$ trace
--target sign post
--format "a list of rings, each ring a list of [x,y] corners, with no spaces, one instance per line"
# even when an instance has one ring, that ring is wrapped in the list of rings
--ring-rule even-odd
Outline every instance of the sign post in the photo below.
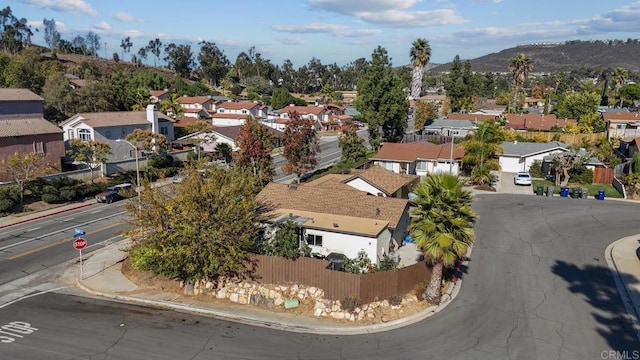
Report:
[[[73,247],[77,250],[79,250],[80,266],[80,278],[82,281],[83,277],[83,273],[82,256],[82,249],[86,247],[87,243],[87,242],[84,238],[80,237],[77,237],[73,242]]]

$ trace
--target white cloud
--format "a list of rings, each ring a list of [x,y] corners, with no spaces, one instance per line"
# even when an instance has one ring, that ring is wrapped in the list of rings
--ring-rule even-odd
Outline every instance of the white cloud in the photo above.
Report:
[[[302,34],[327,34],[338,37],[361,37],[379,34],[381,30],[373,29],[350,29],[348,26],[340,24],[320,23],[311,23],[313,24],[297,25],[276,25],[272,26],[272,29],[279,32]]]
[[[132,15],[124,12],[116,12],[115,14],[114,12],[113,18],[121,22],[132,22],[136,20]]]
[[[349,15],[356,16],[360,13],[365,12],[381,12],[400,9],[407,9],[418,3],[421,0],[369,0],[365,1],[361,0],[308,0],[309,5],[313,9],[339,13],[345,15]]]
[[[303,39],[299,38],[283,38],[279,40],[282,44],[289,45],[304,45],[305,43]]]
[[[90,4],[83,0],[20,0],[21,2],[41,8],[46,8],[51,9],[55,11],[67,12],[71,13],[76,12],[85,14],[94,17],[98,15],[97,11],[92,8]]]
[[[112,29],[111,28],[110,24],[105,21],[103,21],[94,25],[93,26],[93,30],[100,32],[107,32]]]

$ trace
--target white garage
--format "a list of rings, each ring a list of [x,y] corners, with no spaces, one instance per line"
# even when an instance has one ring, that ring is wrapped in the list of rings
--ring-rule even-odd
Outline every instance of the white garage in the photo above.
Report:
[[[524,171],[528,171],[532,163],[537,160],[542,162],[545,157],[555,153],[569,151],[566,144],[559,142],[539,143],[519,142],[516,141],[512,142],[503,142],[501,145],[503,152],[499,159],[502,172],[514,173]]]

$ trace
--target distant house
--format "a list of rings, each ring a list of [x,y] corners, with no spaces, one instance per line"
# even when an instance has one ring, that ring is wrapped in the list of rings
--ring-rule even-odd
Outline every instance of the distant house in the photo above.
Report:
[[[476,123],[466,120],[435,119],[436,120],[427,120],[423,129],[425,133],[432,134],[436,134],[450,137],[451,135],[455,138],[464,138],[478,128],[477,127]]]
[[[237,151],[239,147],[236,141],[240,133],[242,126],[239,125],[235,126],[213,126],[212,129],[203,134],[195,134],[191,137],[205,137],[210,138],[215,137],[215,141],[209,144],[203,144],[202,146],[204,151],[213,152],[218,143],[225,143],[230,145],[233,151]],[[281,146],[284,136],[282,132],[263,125],[271,133],[273,140],[272,147],[277,148]],[[188,141],[189,137],[187,137],[182,141]]]
[[[184,116],[190,117],[201,118],[210,118],[213,113],[215,112],[214,101],[211,96],[197,96],[193,97],[187,96],[177,97],[177,101],[183,109],[184,113]]]
[[[280,119],[283,123],[287,123],[290,118],[292,113],[297,113],[301,118],[313,121],[317,130],[321,129],[323,123],[329,123],[330,119],[329,112],[325,106],[300,106],[290,105],[278,110],[277,111]]]
[[[158,104],[169,97],[170,94],[167,88],[163,90],[152,90],[148,93],[150,93],[150,102],[153,104]]]
[[[574,119],[559,119],[553,114],[548,115],[540,114],[506,114],[506,121],[505,128],[506,128],[518,131],[542,131],[547,132],[556,130],[557,131],[563,131],[570,124],[577,125],[577,121]]]
[[[503,150],[503,154],[499,158],[500,167],[503,172],[513,173],[525,171],[529,171],[531,164],[536,161],[543,162],[544,158],[559,152],[565,152],[569,151],[566,144],[559,142],[538,143],[522,142],[513,141],[515,142],[503,142],[501,146]]]
[[[498,120],[499,116],[493,113],[475,113],[471,114],[465,113],[451,113],[446,115],[446,120],[464,120],[475,123],[480,123],[486,120],[490,120],[494,121]]]
[[[426,142],[416,142],[414,143],[383,143],[377,154],[369,159],[372,163],[399,174],[406,174],[424,176],[429,173],[447,173],[458,174],[460,170],[461,161],[464,155],[464,149],[451,143],[447,143],[438,145]]]
[[[607,134],[608,139],[617,138],[625,140],[629,140],[640,137],[640,118],[638,112],[611,112],[607,111],[602,113],[603,120],[606,122]]]
[[[306,184],[309,186],[328,185],[333,184],[336,186],[343,184],[350,186],[369,195],[387,197],[403,198],[407,199],[409,194],[420,180],[419,176],[414,175],[398,174],[379,166],[375,165],[363,170],[355,170],[355,174],[328,174]]]
[[[116,139],[124,139],[136,129],[148,130],[165,135],[170,143],[174,138],[174,131],[173,120],[163,116],[158,116],[157,108],[153,105],[148,105],[146,111],[101,112],[91,113],[80,113],[73,116],[61,123],[64,134],[65,146],[70,139],[91,140],[97,140],[108,143],[111,147],[113,153],[108,156],[108,161],[117,161],[131,158],[135,155],[132,148],[128,144],[117,142]]]
[[[216,111],[212,119],[212,124],[216,126],[238,126],[243,125],[248,116],[260,121],[261,120],[267,117],[267,106],[255,102],[247,101],[241,101],[237,102],[231,101],[226,102],[222,102],[216,105]]]
[[[61,172],[62,166],[62,160],[65,155],[62,130],[57,126],[43,118],[43,99],[39,96],[27,89],[0,88],[0,160],[4,160],[16,153],[23,154],[33,153],[42,154],[48,167]],[[0,181],[12,181],[11,175],[0,172]]]
[[[309,244],[313,253],[325,256],[331,253],[339,253],[353,259],[363,250],[374,264],[390,253],[392,243],[399,244],[403,241],[409,221],[409,200],[368,195],[364,192],[343,184],[336,186],[309,186],[305,184],[294,185],[270,183],[258,194],[258,202],[272,210],[268,215],[266,224],[275,224],[284,222],[291,215],[301,228],[301,236]]]

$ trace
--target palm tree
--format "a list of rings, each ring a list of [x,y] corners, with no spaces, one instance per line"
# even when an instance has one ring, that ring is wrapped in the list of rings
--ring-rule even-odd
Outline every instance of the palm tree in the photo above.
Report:
[[[529,73],[533,70],[533,63],[531,59],[521,52],[520,54],[513,58],[512,58],[508,67],[508,71],[512,73],[513,80],[514,84],[513,112],[517,112],[517,103],[519,91],[521,86],[523,85],[527,78]]]
[[[480,124],[474,132],[472,137],[467,140],[463,143],[465,154],[463,158],[463,162],[468,165],[474,166],[482,169],[487,168],[490,170],[499,170],[499,164],[493,155],[500,154],[504,151],[499,144],[504,140],[504,136],[497,124],[491,120],[487,120]]]
[[[614,83],[615,93],[616,91],[616,96],[619,96],[619,92],[622,87],[626,81],[627,77],[628,77],[628,73],[625,69],[621,68],[616,68],[613,72],[613,73],[611,77]],[[620,98],[620,106],[622,106],[624,98]]]
[[[420,97],[422,88],[422,82],[424,70],[430,59],[431,53],[431,49],[428,41],[422,38],[419,38],[412,43],[412,47],[410,51],[411,62],[413,67],[412,74],[412,81],[411,96],[414,102],[411,113],[411,122],[407,128],[407,132],[415,132],[415,123],[416,111],[415,102]]]
[[[172,94],[161,102],[159,107],[160,111],[166,114],[170,113],[173,118],[180,116],[184,114],[184,109],[178,101],[178,94]]]
[[[441,286],[444,267],[452,267],[456,261],[465,256],[474,239],[473,225],[477,217],[475,211],[471,208],[472,196],[470,191],[463,189],[463,182],[457,176],[446,173],[428,174],[416,188],[414,192],[417,196],[414,202],[415,208],[411,211],[412,219],[409,227],[410,235],[414,238],[419,249],[424,253],[425,259],[432,264],[432,274],[424,296],[429,303],[438,304],[441,298]]]

